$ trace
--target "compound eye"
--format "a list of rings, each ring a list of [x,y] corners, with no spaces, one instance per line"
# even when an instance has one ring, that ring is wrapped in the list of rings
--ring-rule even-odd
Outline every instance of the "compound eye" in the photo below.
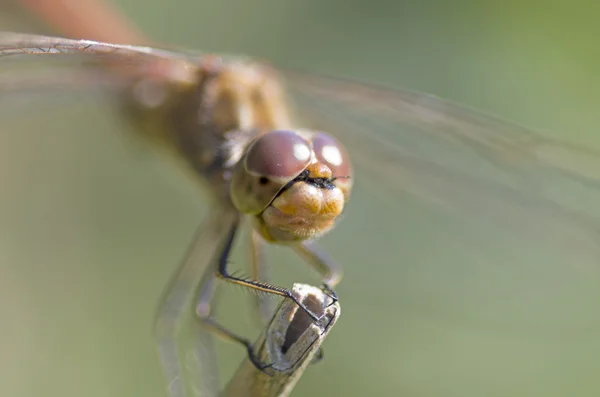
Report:
[[[313,139],[313,147],[317,160],[330,168],[334,177],[341,178],[351,176],[351,166],[349,156],[342,144],[331,136],[323,133],[317,133]]]
[[[255,175],[273,180],[284,181],[288,181],[299,175],[310,164],[312,152],[310,144],[300,136],[293,131],[279,130],[275,130],[267,133],[259,137],[248,149],[245,163],[247,171]]]

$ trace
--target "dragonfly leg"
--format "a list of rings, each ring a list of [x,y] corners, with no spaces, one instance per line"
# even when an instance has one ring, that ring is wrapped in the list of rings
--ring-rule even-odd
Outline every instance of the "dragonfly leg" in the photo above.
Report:
[[[253,229],[250,234],[251,266],[251,280],[269,280],[269,270],[264,251],[265,247],[265,242],[259,234]],[[266,325],[270,320],[274,311],[273,301],[263,294],[252,294],[256,313],[261,327]]]
[[[337,295],[333,289],[341,280],[343,273],[341,266],[323,250],[315,244],[311,242],[306,242],[294,246],[296,253],[321,274],[323,275],[323,289],[333,300],[332,304],[338,300]]]
[[[323,316],[319,316],[314,313],[293,295],[290,290],[285,288],[259,281],[250,280],[230,275],[227,269],[229,255],[238,227],[239,221],[231,228],[228,242],[222,250],[218,265],[217,276],[230,283],[253,289],[267,293],[281,296],[290,299],[300,307],[314,322],[319,322]]]
[[[317,323],[321,318],[312,312],[287,289],[262,282],[249,280],[244,279],[230,275],[227,270],[228,260],[235,240],[236,234],[239,228],[239,217],[231,224],[227,235],[222,245],[213,260],[217,262],[213,264],[217,269],[216,276],[228,282],[267,293],[278,295],[292,300]],[[198,302],[196,308],[196,313],[206,330],[228,341],[241,344],[246,348],[251,362],[259,369],[263,371],[268,368],[270,364],[265,365],[255,356],[252,344],[249,340],[234,333],[216,321],[214,317],[214,290],[212,282],[199,286],[198,297]]]
[[[214,269],[222,263],[227,262],[234,242],[235,234],[239,226],[239,219],[236,219],[230,226],[224,241],[221,242],[223,245],[213,258],[211,266],[210,277],[207,277],[198,287],[197,295],[196,314],[205,330],[227,341],[243,345],[246,349],[250,360],[259,370],[263,371],[271,365],[269,364],[263,364],[255,355],[252,343],[249,340],[238,335],[216,321],[214,317],[217,303],[215,297],[216,287],[215,282],[219,273],[215,274]]]
[[[318,271],[324,277],[323,285],[323,289],[332,299],[332,304],[338,300],[337,295],[333,289],[341,280],[343,273],[341,266],[335,261],[323,250],[315,244],[311,242],[306,242],[294,246],[295,251],[308,263]],[[325,356],[321,347],[313,359],[313,363],[319,362]]]

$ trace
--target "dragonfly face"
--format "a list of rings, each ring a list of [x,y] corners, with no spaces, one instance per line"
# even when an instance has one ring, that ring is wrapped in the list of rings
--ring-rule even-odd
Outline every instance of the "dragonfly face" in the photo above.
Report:
[[[292,131],[283,130],[269,132],[260,136],[250,144],[242,158],[234,168],[231,186],[231,193],[234,205],[242,212],[254,215],[254,222],[261,236],[268,241],[283,243],[305,240],[316,237],[331,229],[349,199],[351,186],[349,159],[339,142],[325,134],[306,131]]]

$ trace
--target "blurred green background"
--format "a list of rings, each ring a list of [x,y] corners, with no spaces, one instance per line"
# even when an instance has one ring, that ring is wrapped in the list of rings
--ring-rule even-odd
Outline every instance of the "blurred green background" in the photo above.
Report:
[[[48,98],[2,108],[0,228],[0,395],[64,397],[163,396],[163,386],[150,333],[153,311],[163,287],[182,255],[205,210],[194,184],[168,163],[123,139],[123,124],[102,98],[60,102]],[[579,246],[555,247],[540,239],[512,241],[507,230],[492,243],[484,241],[492,230],[482,229],[477,252],[452,244],[453,227],[461,227],[459,218],[421,218],[427,210],[401,196],[379,201],[360,185],[344,224],[324,239],[326,247],[345,265],[346,277],[339,289],[344,314],[325,344],[325,361],[309,369],[292,395],[449,397],[490,396],[598,396],[600,392],[600,271],[597,234]],[[600,7],[594,1],[395,1],[315,0],[293,1],[113,0],[131,20],[154,39],[183,47],[260,56],[287,65],[363,79],[432,93],[516,121],[546,134],[599,149],[600,61]],[[224,322],[249,335],[256,335],[248,314],[238,308],[250,295],[230,287],[220,313]],[[283,249],[273,249],[274,279],[283,285],[316,279]],[[236,346],[218,345],[225,380],[245,353]],[[0,28],[49,33],[47,27],[28,28],[5,14]],[[241,248],[235,255],[234,265],[245,264]]]

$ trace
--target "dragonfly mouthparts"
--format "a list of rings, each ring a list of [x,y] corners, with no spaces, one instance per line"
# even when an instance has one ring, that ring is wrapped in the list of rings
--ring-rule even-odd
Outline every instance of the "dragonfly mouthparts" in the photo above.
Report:
[[[287,183],[281,191],[282,192],[289,188],[292,185],[297,182],[304,182],[318,188],[332,190],[337,187],[332,183],[336,180],[336,177],[327,178],[321,177],[311,177],[309,170],[304,170],[303,172],[291,181]]]

